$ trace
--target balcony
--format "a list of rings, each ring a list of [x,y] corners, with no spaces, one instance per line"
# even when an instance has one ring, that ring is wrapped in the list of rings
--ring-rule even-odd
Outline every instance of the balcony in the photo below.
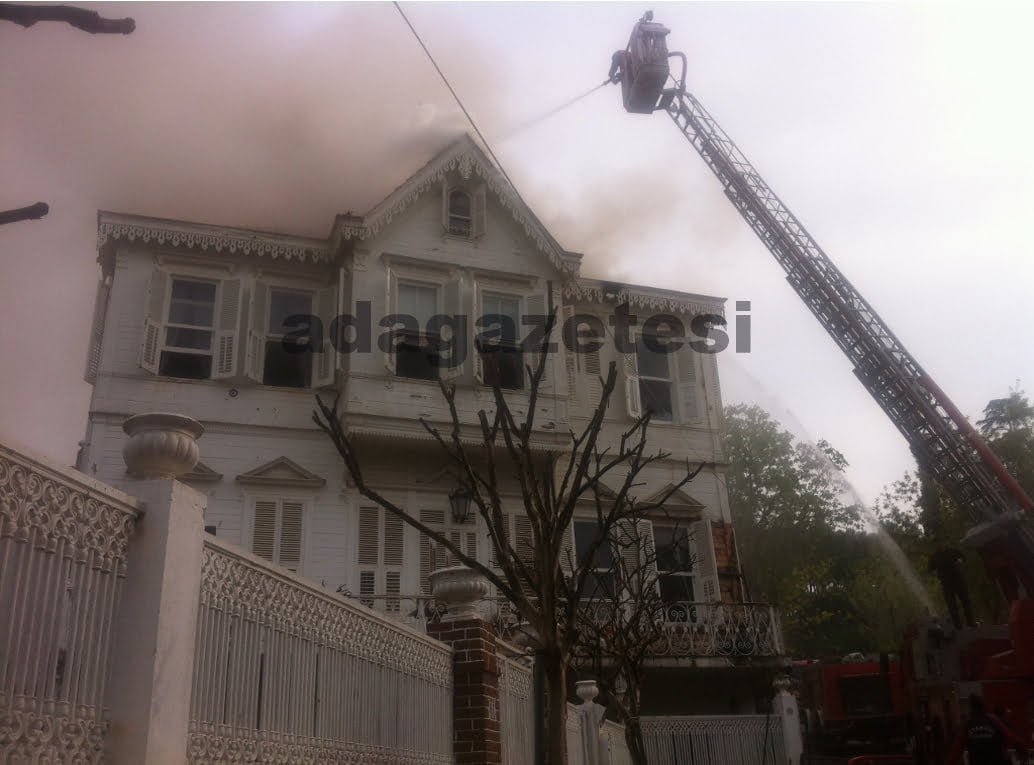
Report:
[[[697,602],[675,602],[667,604],[656,617],[662,626],[659,639],[650,651],[650,656],[657,659],[712,658],[740,659],[781,657],[784,650],[777,612],[773,606],[761,603]],[[447,611],[445,606],[430,596],[378,595],[357,598],[361,603],[425,632],[427,624],[438,621]],[[518,631],[519,619],[508,602],[502,599],[486,598],[478,603],[478,610],[484,619],[492,624],[504,640],[512,640]],[[587,602],[588,615],[596,624],[617,625],[621,619],[614,614],[615,605]]]

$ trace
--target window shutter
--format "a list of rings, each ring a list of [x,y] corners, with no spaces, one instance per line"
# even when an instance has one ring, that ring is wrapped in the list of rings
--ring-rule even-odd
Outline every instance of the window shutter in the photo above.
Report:
[[[385,267],[385,316],[396,313],[397,283],[394,273],[390,267]],[[389,340],[388,346],[384,353],[384,365],[390,375],[396,375],[395,340],[393,336]],[[445,222],[447,226],[447,190],[443,192]]]
[[[618,551],[623,564],[624,574],[622,578],[629,589],[623,596],[635,599],[650,586],[657,587],[656,556],[652,521],[643,519],[624,519],[615,525]]]
[[[213,379],[231,378],[236,372],[238,353],[238,338],[240,310],[241,279],[230,279],[221,282],[221,300],[218,319],[215,348],[215,357],[213,361],[212,374]]]
[[[577,366],[578,358],[574,350],[563,345],[566,392],[569,398],[576,395]],[[563,343],[564,339],[563,330],[574,317],[574,305],[564,305],[559,312],[559,319],[560,323],[555,332],[558,338],[558,342]]]
[[[267,327],[267,314],[268,288],[265,284],[255,283],[252,293],[250,303],[248,336],[245,364],[245,373],[247,377],[259,383],[263,383],[264,373],[265,339]]]
[[[337,366],[336,350],[331,337],[331,325],[337,313],[337,288],[332,286],[317,291],[316,300],[316,313],[322,325],[322,335],[319,339],[319,343],[313,343],[313,387],[319,388],[333,386],[335,382],[335,373]]]
[[[111,285],[106,280],[100,280],[98,284],[95,298],[93,318],[91,324],[90,338],[84,379],[88,382],[94,382],[99,368],[105,319]]]
[[[680,413],[683,422],[694,422],[700,420],[700,414],[697,395],[696,353],[687,343],[677,351],[678,361],[678,389]]]
[[[560,556],[560,563],[562,570],[568,578],[571,576],[577,564],[575,557],[573,539],[573,521],[565,530],[562,537]]]
[[[429,575],[432,571],[445,565],[443,561],[437,561],[435,557],[440,557],[433,541],[425,535],[421,534],[420,539],[420,585],[422,594],[431,595],[431,590],[429,580]],[[441,510],[422,509],[419,514],[420,521],[434,530],[439,531],[443,529],[445,522],[445,513]]]
[[[277,510],[277,502],[272,500],[257,500],[255,503],[253,523],[252,542],[252,552],[256,555],[269,561],[274,562]]]
[[[545,293],[539,292],[527,295],[525,301],[527,316],[537,316],[542,317],[548,315],[547,299]],[[539,386],[539,390],[544,392],[553,390],[553,378],[552,369],[555,353],[548,355]],[[541,340],[539,342],[528,344],[523,348],[527,360],[526,363],[532,371],[536,370],[539,363],[540,356]],[[555,330],[548,338],[552,341],[556,335]],[[535,331],[534,325],[531,330]]]
[[[453,279],[444,285],[444,313],[454,317],[464,315],[462,300],[463,293],[462,288],[462,283],[460,279]],[[465,365],[461,363],[455,365],[449,364],[439,368],[441,378],[446,380],[453,379],[463,375]],[[453,359],[457,356],[464,358],[466,349],[461,347],[468,342],[468,337],[460,337],[454,334],[451,341]],[[456,350],[459,345],[460,350]]]
[[[360,565],[376,565],[378,561],[378,553],[380,545],[379,538],[379,509],[374,507],[362,507],[359,512],[358,559]]]
[[[475,238],[483,236],[486,230],[487,210],[487,197],[485,185],[480,185],[474,192],[472,196],[473,234]]]
[[[597,408],[600,403],[603,391],[603,385],[601,377],[601,362],[599,349],[581,355],[584,365],[584,373],[586,385],[586,394],[584,406],[586,406],[590,414]]]
[[[718,577],[712,534],[711,523],[709,519],[704,519],[692,524],[693,540],[697,557],[694,570],[700,585],[697,592],[701,593],[704,601],[709,602],[716,602],[721,600],[721,595]]]
[[[303,503],[296,501],[284,501],[281,504],[280,531],[279,535],[277,564],[293,572],[298,572],[301,566],[302,550]]]
[[[480,286],[475,279],[473,286],[473,304],[472,319],[475,324],[472,328],[473,333],[475,337],[479,336],[481,329],[476,326],[476,322],[484,315],[484,308],[482,303]],[[474,378],[477,383],[484,384],[484,362],[476,342],[473,351]]]
[[[624,378],[626,405],[627,414],[633,419],[637,419],[642,416],[642,409],[636,356],[634,351],[631,353],[623,354],[622,359]]]
[[[152,272],[148,290],[147,311],[144,328],[144,336],[140,356],[140,366],[153,374],[157,375],[166,316],[165,311],[166,294],[168,290],[169,280],[168,274],[161,269],[155,268]]]
[[[383,564],[391,566],[399,566],[403,565],[404,545],[404,520],[390,512],[385,511],[384,527]]]

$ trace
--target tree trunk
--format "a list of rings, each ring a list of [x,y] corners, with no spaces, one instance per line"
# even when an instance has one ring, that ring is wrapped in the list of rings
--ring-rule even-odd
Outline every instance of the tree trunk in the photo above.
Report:
[[[542,657],[545,664],[546,683],[545,715],[546,719],[546,765],[567,765],[567,691],[566,676],[567,662],[561,654],[546,653]]]
[[[625,739],[633,765],[648,765],[639,717],[637,716],[625,720]]]

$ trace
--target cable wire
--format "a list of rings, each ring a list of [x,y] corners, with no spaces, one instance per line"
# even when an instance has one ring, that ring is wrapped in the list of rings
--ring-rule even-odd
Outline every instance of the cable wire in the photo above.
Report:
[[[393,4],[398,11],[460,108],[502,175],[523,204],[525,204],[512,180],[509,176],[487,140],[468,111],[457,93],[440,67],[417,31],[406,15],[399,3],[395,0]]]

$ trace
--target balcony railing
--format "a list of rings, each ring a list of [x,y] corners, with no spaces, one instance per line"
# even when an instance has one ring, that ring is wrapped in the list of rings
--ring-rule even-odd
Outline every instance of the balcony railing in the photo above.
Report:
[[[777,610],[769,604],[720,602],[704,603],[679,601],[666,604],[654,617],[660,626],[659,637],[650,652],[653,657],[680,658],[687,657],[778,657],[784,652]],[[426,624],[440,620],[448,609],[431,596],[391,595],[359,596],[360,602],[414,627],[426,631]],[[492,624],[504,640],[511,640],[517,635],[520,619],[506,599],[487,598],[479,602],[477,609],[484,619]],[[597,624],[618,626],[621,620],[613,603],[587,601],[585,607],[589,617]]]

